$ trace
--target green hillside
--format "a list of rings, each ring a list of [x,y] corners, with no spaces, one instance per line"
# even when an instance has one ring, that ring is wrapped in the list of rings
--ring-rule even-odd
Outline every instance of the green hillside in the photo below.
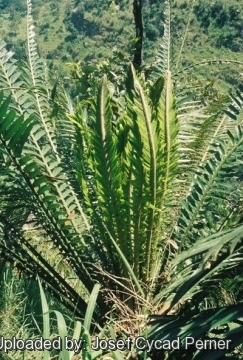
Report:
[[[174,51],[176,58],[185,35],[185,44],[180,59],[179,66],[183,68],[192,64],[208,60],[221,60],[240,61],[243,48],[243,11],[239,1],[206,1],[193,1],[194,5],[190,19],[190,1],[175,1],[173,7],[172,12]],[[239,69],[243,69],[242,65],[230,63],[230,64],[222,64],[212,65],[211,73],[205,75],[205,68],[197,68],[197,74],[204,76],[211,77],[216,80],[221,84],[226,81],[229,85],[235,85],[242,81],[242,75],[239,79]],[[188,25],[188,17],[190,21]]]
[[[33,0],[33,15],[35,22],[40,54],[49,60],[51,65],[74,61],[83,61],[87,62],[106,58],[116,51],[127,51],[131,53],[135,31],[132,10],[132,0],[125,0],[117,1],[89,0],[79,1],[69,0],[57,2],[52,0],[41,1]],[[243,11],[239,1],[235,0],[212,2],[208,0],[202,1],[187,1],[177,0],[172,2],[171,13],[173,45],[172,49],[176,65],[178,55],[180,51],[179,67],[184,67],[205,60],[227,59],[234,60],[239,60],[243,50]],[[24,43],[26,35],[26,5],[25,0],[0,0],[0,6],[1,36],[14,51],[24,56]],[[163,13],[164,9],[163,2],[158,0],[145,0],[143,7],[143,18],[145,30],[144,47],[144,63],[154,58],[157,45],[163,34]],[[238,66],[233,64],[222,67],[213,66],[211,75],[216,79],[222,79],[231,84],[239,81],[238,75]],[[205,77],[204,70],[200,69],[199,73]],[[185,46],[180,50],[182,42]]]

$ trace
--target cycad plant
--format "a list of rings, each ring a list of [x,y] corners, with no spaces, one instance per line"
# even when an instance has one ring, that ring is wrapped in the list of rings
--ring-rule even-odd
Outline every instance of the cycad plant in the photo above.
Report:
[[[28,62],[18,65],[4,43],[0,42],[0,82],[2,90],[0,98],[0,126],[1,186],[0,239],[1,255],[19,269],[35,279],[38,274],[46,287],[78,317],[84,317],[87,301],[95,283],[100,283],[102,288],[94,314],[95,321],[103,324],[111,317],[117,324],[116,330],[124,334],[137,335],[146,323],[146,316],[152,314],[151,322],[164,321],[151,330],[150,336],[173,339],[177,336],[207,336],[210,330],[225,323],[231,323],[243,315],[241,304],[228,303],[223,296],[217,301],[212,301],[211,289],[227,276],[242,282],[238,275],[242,258],[242,226],[236,227],[241,223],[242,187],[238,178],[243,139],[242,120],[243,88],[230,95],[228,103],[215,104],[210,109],[204,108],[189,88],[182,92],[174,88],[170,62],[170,39],[169,4],[167,8],[163,45],[160,49],[158,59],[148,79],[130,65],[122,84],[112,83],[105,75],[100,79],[97,92],[73,108],[71,101],[56,79],[50,78],[47,70],[37,53],[31,14],[31,2],[28,0],[27,31]],[[31,216],[40,227],[31,237],[22,227]],[[226,335],[233,339],[232,350],[241,341],[237,335],[242,328],[229,328]],[[219,352],[215,352],[214,358],[221,356]],[[202,356],[196,351],[195,358]]]

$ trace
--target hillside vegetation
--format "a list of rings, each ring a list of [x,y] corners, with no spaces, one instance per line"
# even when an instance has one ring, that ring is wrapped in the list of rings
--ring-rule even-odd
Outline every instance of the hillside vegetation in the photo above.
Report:
[[[33,3],[33,14],[38,41],[39,51],[42,57],[47,58],[51,67],[69,62],[88,62],[101,61],[115,53],[119,53],[120,58],[131,55],[135,38],[132,0],[110,1],[96,0],[68,0],[57,2],[53,0],[40,1],[36,0]],[[171,2],[172,37],[173,41],[172,55],[175,65],[180,69],[205,60],[238,60],[243,50],[243,12],[240,0],[202,1],[187,1],[177,0]],[[9,48],[13,48],[19,58],[25,56],[26,23],[26,0],[0,0],[1,37],[5,40]],[[143,19],[145,30],[145,35],[143,47],[144,51],[143,56],[145,64],[155,59],[155,51],[163,35],[164,3],[159,0],[145,0],[143,7]],[[238,76],[239,65],[238,64],[212,65],[211,72],[207,72],[206,77],[212,81],[218,80],[219,86],[226,83],[234,85],[242,80]],[[196,67],[197,76],[205,77],[205,69]],[[195,74],[194,68],[189,74]]]

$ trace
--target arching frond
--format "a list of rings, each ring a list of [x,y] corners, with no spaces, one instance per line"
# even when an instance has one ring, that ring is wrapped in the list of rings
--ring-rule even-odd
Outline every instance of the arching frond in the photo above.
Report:
[[[165,75],[167,71],[171,71],[171,35],[170,16],[171,18],[170,9],[170,1],[168,0],[169,1],[165,1],[165,9],[164,13],[165,17],[164,24],[164,29],[163,40],[162,44],[159,45],[158,51],[157,58],[154,64],[153,65],[153,71],[151,77],[155,80],[160,76]]]

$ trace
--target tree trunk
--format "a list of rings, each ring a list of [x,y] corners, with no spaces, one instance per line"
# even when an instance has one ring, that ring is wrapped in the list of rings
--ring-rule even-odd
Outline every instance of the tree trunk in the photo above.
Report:
[[[136,40],[134,53],[133,64],[136,69],[140,68],[142,63],[142,52],[143,34],[143,30],[142,11],[142,1],[144,0],[134,0],[133,3],[133,12],[136,30]]]

